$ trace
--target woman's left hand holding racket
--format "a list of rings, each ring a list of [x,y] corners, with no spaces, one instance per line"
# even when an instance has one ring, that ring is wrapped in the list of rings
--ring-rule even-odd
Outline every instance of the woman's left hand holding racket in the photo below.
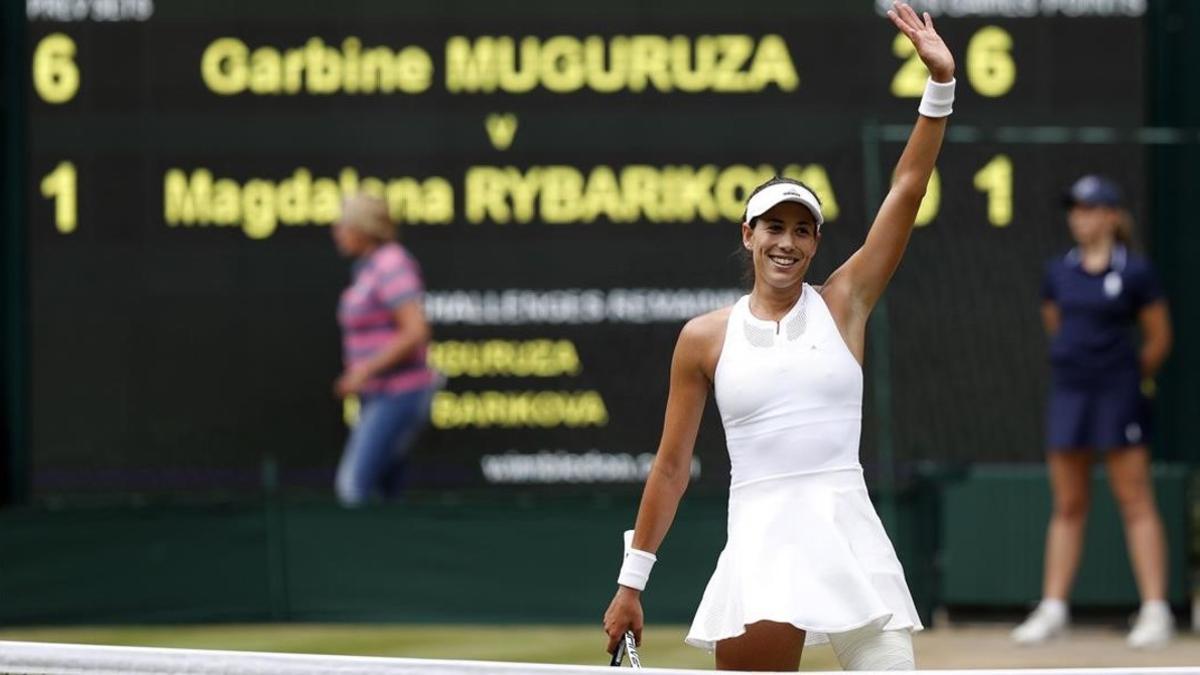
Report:
[[[625,586],[618,586],[618,589],[604,616],[603,625],[608,638],[607,652],[614,655],[626,631],[632,631],[634,638],[635,644],[640,646],[642,638],[643,620],[643,612],[640,600],[641,591]]]

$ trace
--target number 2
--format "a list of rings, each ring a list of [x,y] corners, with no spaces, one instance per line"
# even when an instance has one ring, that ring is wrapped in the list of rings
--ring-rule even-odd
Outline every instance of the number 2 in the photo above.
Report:
[[[928,75],[928,71],[917,53],[915,46],[903,33],[898,33],[893,41],[892,50],[894,55],[905,60],[893,78],[891,85],[891,93],[895,96],[901,98],[917,98],[923,94]]]

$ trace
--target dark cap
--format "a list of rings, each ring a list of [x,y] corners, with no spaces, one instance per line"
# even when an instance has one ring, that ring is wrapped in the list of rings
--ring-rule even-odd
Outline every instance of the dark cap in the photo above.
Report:
[[[1094,175],[1085,175],[1077,180],[1063,196],[1064,205],[1068,207],[1079,205],[1093,206],[1120,207],[1123,201],[1122,192],[1119,186],[1113,181],[1102,176]]]

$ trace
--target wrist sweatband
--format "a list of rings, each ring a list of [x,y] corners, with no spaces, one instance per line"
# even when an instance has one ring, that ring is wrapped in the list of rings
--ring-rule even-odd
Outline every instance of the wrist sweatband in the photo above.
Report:
[[[919,114],[927,117],[938,118],[949,116],[952,112],[952,106],[954,98],[956,79],[945,83],[934,82],[931,77],[927,82],[918,110]]]
[[[640,591],[644,590],[651,571],[657,559],[655,555],[648,552],[635,549],[631,546],[633,530],[625,531],[625,549],[623,561],[617,581],[619,585],[630,587]]]

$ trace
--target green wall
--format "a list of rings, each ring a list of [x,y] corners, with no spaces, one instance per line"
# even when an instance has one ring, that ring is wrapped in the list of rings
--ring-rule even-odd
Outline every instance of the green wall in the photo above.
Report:
[[[985,466],[972,469],[967,475],[944,488],[940,527],[943,536],[941,598],[946,605],[1000,607],[1030,606],[1041,597],[1042,564],[1046,527],[1052,505],[1046,472],[1040,467],[1014,466]],[[1083,559],[1071,600],[1077,606],[1110,607],[1134,607],[1139,602],[1126,550],[1121,521],[1103,472],[1095,473],[1091,487],[1092,501]],[[1181,465],[1162,465],[1154,468],[1155,492],[1169,544],[1169,601],[1179,606],[1190,600],[1189,561],[1191,557],[1190,500],[1190,472]]]
[[[632,524],[636,500],[617,506],[589,500],[563,499],[516,504],[512,501],[467,503],[433,501],[348,511],[329,504],[250,504],[235,506],[160,507],[63,510],[25,509],[0,512],[0,624],[245,620],[513,622],[597,622],[610,598],[621,557],[622,531]],[[724,540],[725,512],[723,499],[686,500],[674,530],[661,551],[654,583],[644,600],[648,614],[656,621],[689,621]]]
[[[29,508],[0,511],[0,624],[183,622],[230,620],[513,622],[597,622],[614,591],[622,544],[621,534],[634,520],[637,499],[576,498],[466,502],[429,497],[407,504],[348,511],[326,503],[279,503],[268,499],[260,504],[51,510]],[[648,616],[658,622],[690,622],[725,539],[726,499],[698,495],[685,499],[660,555],[653,583],[643,598]],[[928,619],[934,603],[933,548],[926,545],[930,501],[913,491],[902,493],[895,543],[922,613]]]
[[[0,510],[0,624],[250,621],[597,622],[612,594],[621,551],[621,532],[633,523],[637,498],[578,497],[489,500],[422,495],[405,504],[346,510],[327,503],[260,502],[229,505],[60,509],[33,508]],[[926,622],[938,604],[1020,608],[1039,597],[1042,536],[1050,502],[1044,471],[1035,467],[981,467],[963,476],[922,479],[901,489],[892,537],[918,606]],[[684,500],[644,599],[648,618],[660,622],[690,622],[725,539],[725,497],[694,495]],[[1093,525],[1074,601],[1081,606],[1133,608],[1137,599],[1114,506],[1098,476]],[[1172,548],[1171,600],[1179,605],[1187,600],[1188,471],[1177,465],[1156,468],[1156,485]]]

